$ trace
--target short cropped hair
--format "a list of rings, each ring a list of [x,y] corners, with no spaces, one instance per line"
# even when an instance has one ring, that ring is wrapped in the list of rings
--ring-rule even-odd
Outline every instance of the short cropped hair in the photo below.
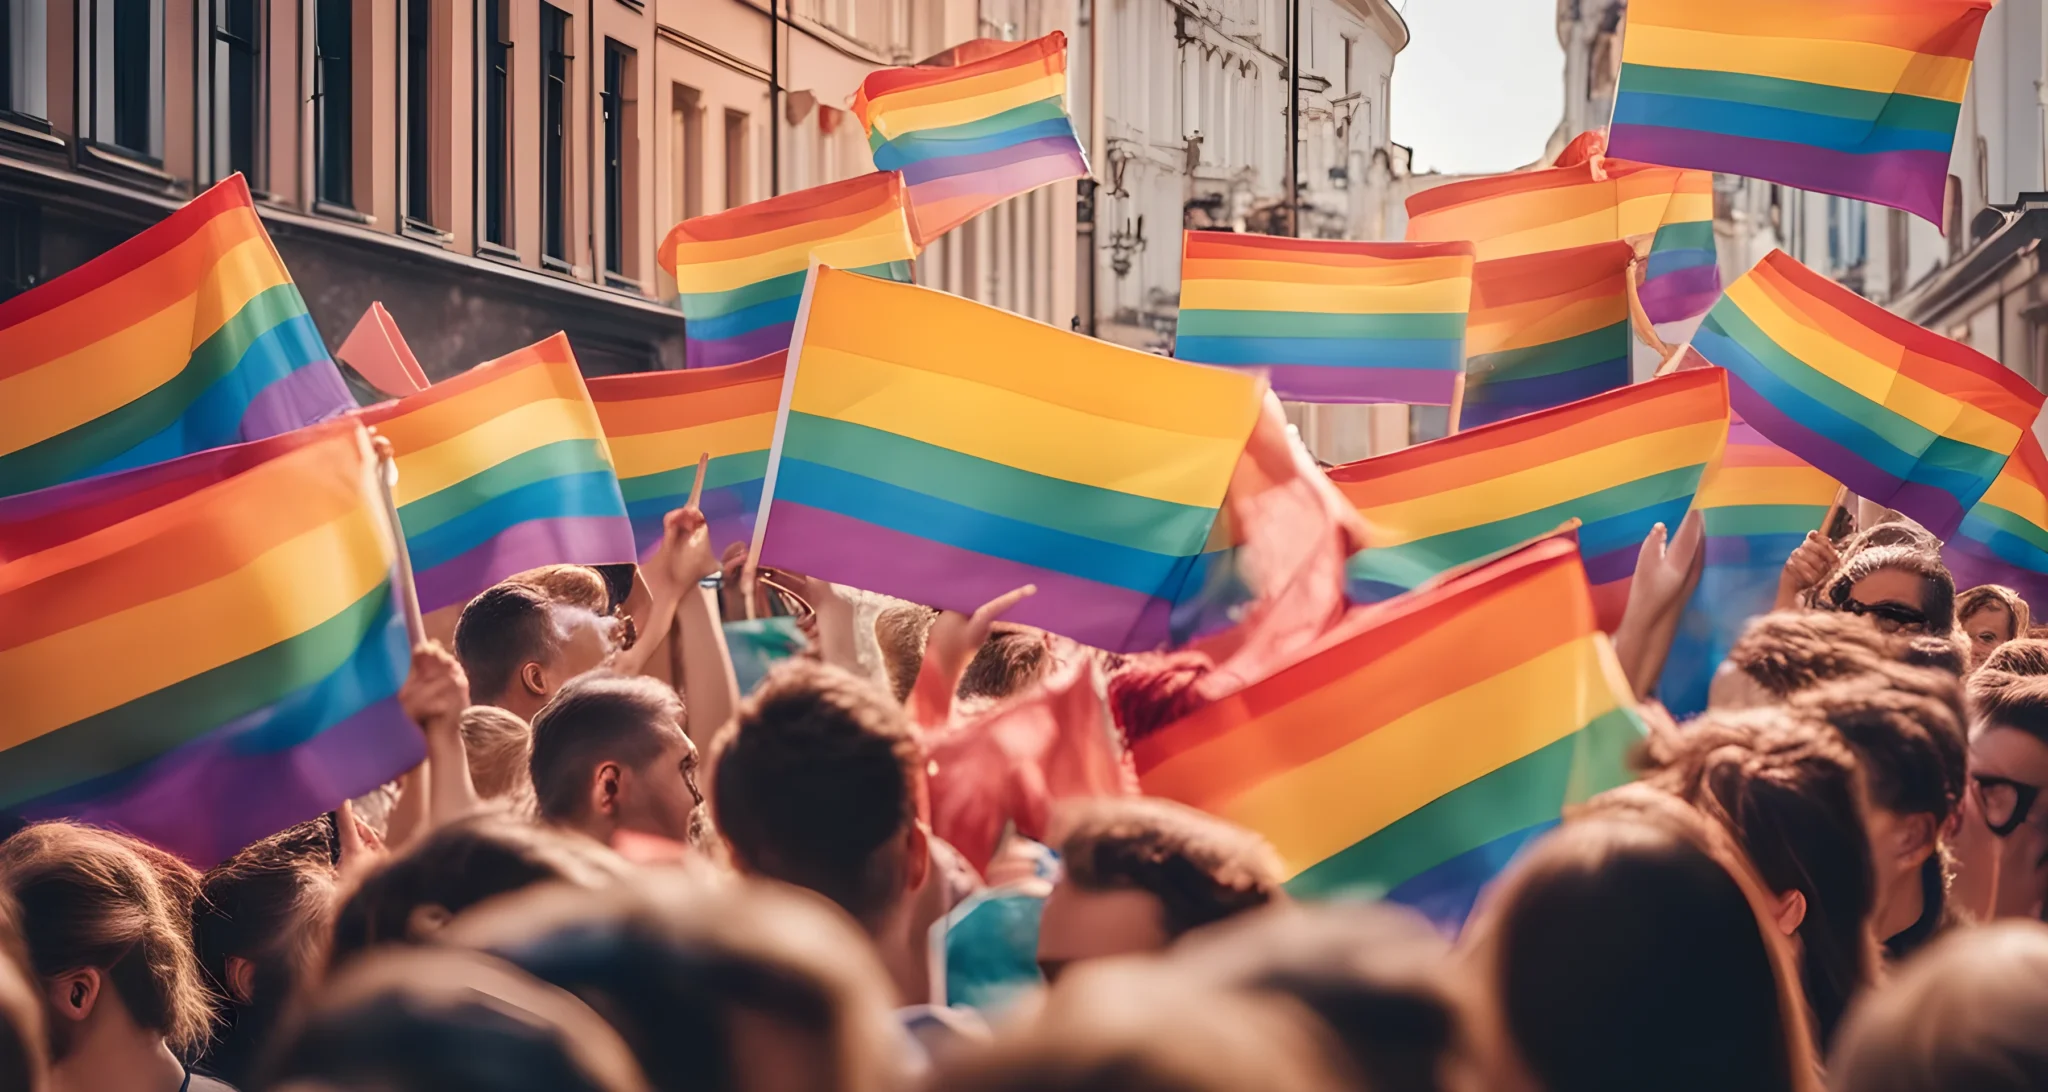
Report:
[[[917,605],[901,605],[878,612],[873,624],[876,640],[893,695],[900,702],[907,700],[920,673],[929,633],[938,613],[931,608]]]
[[[839,668],[808,661],[786,661],[773,667],[714,745],[711,802],[716,823],[745,870],[821,893],[870,927],[895,897],[903,865],[889,850],[917,816],[924,787],[920,753],[901,708],[871,684]]]
[[[493,699],[507,692],[523,664],[544,658],[552,642],[552,601],[544,592],[526,583],[504,582],[490,588],[468,603],[459,616],[454,637],[456,654],[471,685],[472,694],[479,699]]]
[[[1022,692],[1045,675],[1053,659],[1045,632],[1027,627],[997,623],[988,638],[964,670],[955,695],[963,701],[998,701]]]
[[[2048,676],[2048,640],[2034,637],[2021,637],[2002,644],[1992,651],[1981,666],[1981,670],[2001,672],[2019,676]]]
[[[1841,610],[1851,598],[1854,585],[1876,572],[1891,568],[1917,575],[1921,582],[1921,610],[1927,620],[1928,634],[1942,637],[1953,631],[1955,620],[1955,589],[1952,577],[1936,553],[1918,546],[1891,545],[1870,547],[1845,559],[1826,585],[1816,605],[1829,610]]]
[[[604,576],[595,569],[588,566],[568,564],[556,564],[525,571],[508,578],[507,582],[524,584],[536,588],[554,602],[584,608],[601,615],[610,609],[610,592]]]
[[[1989,584],[1973,587],[1957,594],[1955,611],[1958,621],[1989,606],[2003,607],[2012,620],[2012,632],[2015,638],[2025,637],[2031,625],[2031,610],[2025,599],[2014,589],[2000,585]]]
[[[533,735],[532,727],[517,715],[496,706],[476,705],[463,710],[460,720],[460,729],[474,786],[480,799],[509,801],[517,811],[532,808],[534,794],[529,769]]]
[[[668,686],[650,678],[601,671],[584,674],[564,685],[534,717],[529,770],[540,816],[553,822],[579,818],[588,802],[591,773],[603,762],[616,761],[638,772],[656,759],[681,735],[682,703]]]
[[[2020,730],[2048,745],[2048,677],[2015,675],[1986,668],[1978,671],[1971,677],[1968,688],[1970,713],[1974,723],[1993,725]]]
[[[1730,648],[1727,661],[1779,699],[1825,681],[1869,673],[1877,662],[1895,658],[1901,642],[1884,634],[1870,620],[1852,615],[1815,611],[1783,610],[1753,618]]]
[[[1163,909],[1162,924],[1170,938],[1282,899],[1283,870],[1275,851],[1257,834],[1199,811],[1159,798],[1089,800],[1075,804],[1061,819],[1060,852],[1067,879],[1083,891],[1140,890],[1155,896]]]

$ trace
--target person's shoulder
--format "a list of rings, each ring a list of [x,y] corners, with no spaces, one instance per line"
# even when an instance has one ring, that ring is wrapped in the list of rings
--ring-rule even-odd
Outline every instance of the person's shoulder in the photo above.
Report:
[[[233,1085],[201,1073],[188,1071],[187,1079],[183,1086],[182,1092],[237,1092]]]

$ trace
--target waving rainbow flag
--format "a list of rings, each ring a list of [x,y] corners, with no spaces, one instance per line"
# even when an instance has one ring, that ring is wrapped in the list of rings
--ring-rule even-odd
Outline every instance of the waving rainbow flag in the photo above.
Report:
[[[1954,135],[1980,33],[1993,0],[1637,0],[1628,7],[1610,145],[1615,154],[1648,162],[1738,174],[1905,209],[1940,226]]]
[[[1942,555],[1960,590],[1984,584],[2000,584],[2018,591],[2029,604],[2040,603],[2048,610],[2048,496],[2048,459],[2034,435],[2028,432],[1991,486],[1965,517],[1957,532],[1945,541]]]
[[[1774,251],[1731,287],[1703,322],[1691,345],[1707,361],[1727,369],[1735,411],[1767,438],[1867,498],[1903,512],[1943,539],[1955,532],[1969,508],[1983,495],[2041,409],[2044,397],[2022,377],[1982,354],[1900,318],[1804,267],[1782,251]]]
[[[676,279],[684,316],[687,367],[705,367],[744,363],[788,348],[806,271],[811,260],[895,281],[910,281],[910,261],[919,251],[911,236],[904,177],[884,171],[786,194],[730,210],[684,220],[670,231],[658,251],[659,265]]]
[[[1704,516],[1705,558],[1697,587],[1682,616],[1660,681],[1659,697],[1675,716],[1686,717],[1705,710],[1712,676],[1750,619],[1771,610],[1785,562],[1809,531],[1820,530],[1839,488],[1838,483],[1762,436],[1737,414],[1731,413],[1724,453],[1703,479],[1695,504]]]
[[[1569,537],[1548,537],[1491,563],[1356,613],[1298,660],[1132,745],[1142,791],[1196,806],[1262,834],[1288,866],[1290,890],[1299,897],[1380,896],[1415,907],[1445,926],[1463,923],[1481,887],[1501,871],[1521,846],[1558,823],[1562,809],[1631,779],[1625,759],[1643,733],[1626,680],[1596,619],[1584,569]]]
[[[8,714],[0,724],[0,813],[26,820],[69,818],[132,832],[203,867],[391,779],[424,758],[423,739],[395,701],[409,662],[407,634],[388,581],[396,553],[366,436],[355,421],[338,421],[278,437],[0,501],[0,525],[10,546],[0,567],[0,684],[8,695]]]
[[[1264,370],[1281,398],[1314,402],[1451,404],[1463,366],[1466,312],[1472,295],[1473,247],[1464,243],[1366,243],[1199,231],[1186,231],[1175,357],[1192,362]]]
[[[158,223],[94,260],[0,304],[0,497],[284,432],[353,409],[354,403],[256,213],[244,180],[236,175],[216,185]]]
[[[661,542],[665,514],[687,503],[700,455],[710,455],[699,505],[708,522],[714,551],[722,551],[733,543],[751,544],[773,436],[787,353],[777,353],[753,362],[716,368],[632,374],[589,379],[587,385],[615,464],[638,550],[643,558]]]
[[[1088,338],[936,291],[880,281],[822,267],[813,272],[783,394],[756,542],[760,564],[965,612],[1027,583],[1039,589],[1006,616],[1110,651],[1153,648],[1168,640],[1171,609],[1195,569],[1259,411],[1265,388],[1254,376],[1173,361]]]
[[[394,444],[399,477],[395,493],[423,612],[462,604],[506,577],[542,565],[629,563],[636,559],[632,529],[600,424],[565,335],[558,335],[435,384],[422,393],[361,411],[361,417]]]
[[[1512,419],[1332,469],[1328,474],[1360,512],[1370,529],[1369,547],[1354,558],[1349,568],[1353,599],[1372,603],[1411,590],[1433,576],[1528,540],[1575,518],[1582,522],[1578,534],[1604,628],[1618,623],[1641,543],[1657,522],[1674,529],[1690,507],[1704,472],[1722,451],[1728,407],[1726,384],[1718,369],[1681,372],[1553,409]]]
[[[1005,200],[1057,181],[1087,176],[1086,157],[1066,110],[1066,41],[1058,31],[1039,39],[1017,44],[976,41],[947,52],[926,65],[880,69],[865,77],[852,105],[867,131],[875,165],[879,171],[900,171],[907,183],[915,237],[922,246]]]
[[[1459,427],[1472,427],[1555,407],[1629,384],[1631,334],[1627,279],[1635,251],[1623,241],[1585,247],[1481,262],[1474,267],[1471,309],[1466,336],[1466,382]]]

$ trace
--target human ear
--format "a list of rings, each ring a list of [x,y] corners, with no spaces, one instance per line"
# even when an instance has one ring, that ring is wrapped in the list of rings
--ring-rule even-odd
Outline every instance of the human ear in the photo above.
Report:
[[[89,967],[66,972],[50,979],[47,988],[51,1011],[57,1018],[83,1022],[93,1013],[105,981],[98,969]]]
[[[1788,937],[1796,934],[1806,915],[1807,905],[1803,892],[1794,889],[1779,897],[1777,906],[1774,913],[1774,920],[1781,934]]]

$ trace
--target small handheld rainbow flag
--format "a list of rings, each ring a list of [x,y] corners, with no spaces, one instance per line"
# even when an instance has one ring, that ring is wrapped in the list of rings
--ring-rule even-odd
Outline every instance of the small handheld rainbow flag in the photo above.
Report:
[[[237,174],[216,185],[158,223],[71,272],[0,303],[0,497],[285,432],[342,413],[355,404],[255,211],[246,183]]]
[[[899,173],[883,171],[786,194],[730,210],[684,220],[671,230],[657,252],[661,267],[675,277],[686,322],[686,364],[692,368],[744,363],[788,348],[806,270],[813,257],[829,265],[896,281],[910,281],[910,261],[919,251],[911,236],[905,183]]]
[[[707,520],[714,551],[722,551],[733,543],[751,544],[773,435],[787,353],[779,352],[756,361],[717,368],[631,374],[589,379],[587,385],[614,461],[638,549],[643,559],[662,541],[664,515],[688,502],[699,457],[710,454],[699,505]]]
[[[12,546],[40,545],[0,563],[0,684],[9,696],[9,712],[0,728],[0,813],[26,820],[69,818],[131,832],[202,866],[395,777],[424,758],[423,739],[395,701],[409,662],[407,633],[389,582],[396,551],[366,434],[354,421],[339,421],[267,440],[39,492],[0,502],[0,521]]]
[[[965,612],[1027,583],[1039,589],[1006,616],[1110,651],[1153,648],[1167,641],[1171,608],[1196,565],[1260,408],[1264,385],[1251,375],[1185,364],[1088,338],[939,292],[816,267],[811,275],[781,402],[755,550],[761,564]]]
[[[1618,662],[1599,627],[1578,553],[1568,537],[1548,537],[1481,567],[1448,577],[1386,603],[1358,611],[1298,660],[1132,745],[1142,791],[1194,805],[1264,835],[1282,855],[1296,896],[1384,895],[1453,928],[1464,921],[1481,887],[1497,874],[1521,846],[1557,823],[1563,808],[1630,780],[1625,757],[1644,733]]]
[[[1772,443],[1731,411],[1724,454],[1703,480],[1694,507],[1704,514],[1705,555],[1697,588],[1681,617],[1659,685],[1659,697],[1675,716],[1686,717],[1705,710],[1712,676],[1750,619],[1771,610],[1784,564],[1809,531],[1820,530],[1840,486],[1834,480]]]
[[[1728,401],[1722,372],[1703,369],[1670,375],[1550,410],[1530,414],[1331,469],[1328,474],[1360,512],[1370,529],[1369,547],[1350,561],[1351,594],[1356,601],[1377,602],[1417,587],[1428,578],[1543,534],[1574,518],[1603,626],[1611,629],[1620,619],[1641,544],[1656,522],[1674,529],[1690,507],[1703,474],[1723,448]]]
[[[1948,537],[1943,546],[1943,558],[1960,590],[1984,584],[1999,584],[2016,590],[2031,605],[2039,602],[2048,610],[2048,496],[2048,458],[2032,432],[2022,435],[2018,448],[1981,499],[1971,509],[1955,534]]]
[[[1467,363],[1460,427],[1472,427],[1555,407],[1629,384],[1631,337],[1627,279],[1634,252],[1629,243],[1617,242],[1482,262],[1474,266],[1471,310],[1466,335]]]
[[[1706,360],[1728,370],[1733,408],[1765,437],[1846,485],[1859,496],[1900,510],[1943,539],[1955,532],[1967,510],[1983,495],[2041,409],[2044,397],[2022,377],[1982,354],[1903,319],[1811,271],[1781,251],[1774,251],[1728,289],[1694,336],[1692,347]]]
[[[1198,363],[1266,370],[1275,393],[1286,399],[1315,402],[1451,404],[1463,364],[1466,313],[1472,294],[1473,247],[1464,243],[1369,243],[1193,231],[1185,232],[1180,306],[1175,346],[1176,358]]]
[[[1956,127],[1981,29],[1993,0],[1636,0],[1627,11],[1610,144],[1615,154],[1652,163],[1737,174],[1904,209],[1939,225]]]
[[[934,59],[945,63],[876,70],[864,79],[851,107],[866,128],[876,169],[901,172],[907,183],[915,237],[922,246],[1005,200],[1057,181],[1087,176],[1086,157],[1066,110],[1066,40],[1058,32],[1021,44],[971,42]]]
[[[632,531],[601,427],[565,335],[560,334],[436,384],[422,393],[361,411],[361,418],[393,443],[399,475],[395,497],[411,557],[423,612],[462,604],[506,577],[542,565],[630,563],[636,559]]]

